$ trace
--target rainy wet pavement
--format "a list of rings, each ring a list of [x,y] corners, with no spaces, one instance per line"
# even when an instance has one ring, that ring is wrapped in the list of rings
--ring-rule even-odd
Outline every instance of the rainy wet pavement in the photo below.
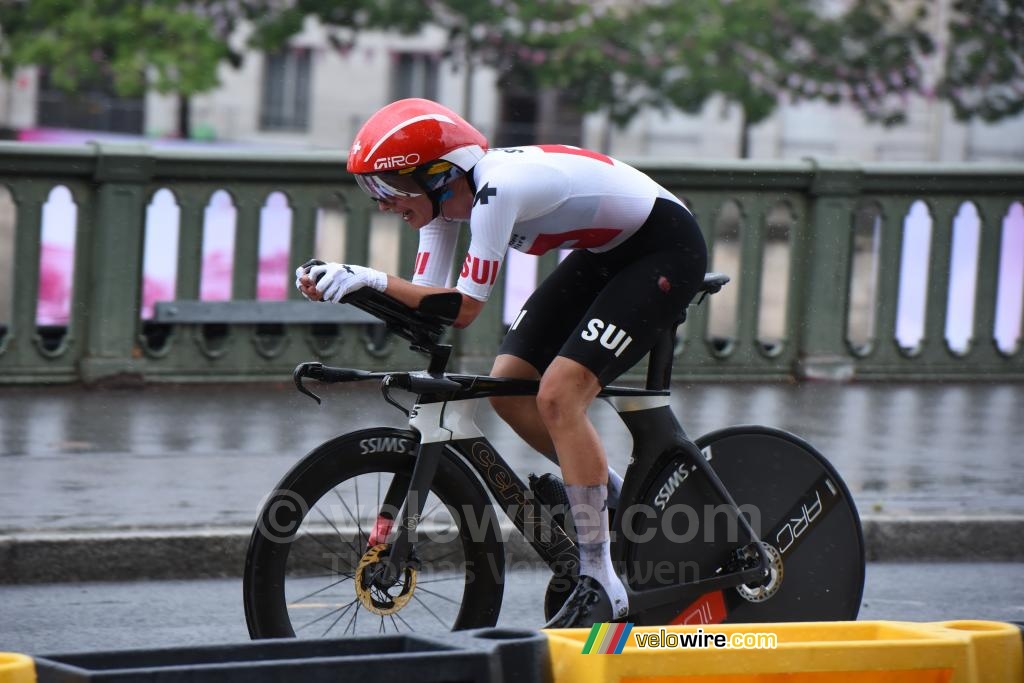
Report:
[[[355,429],[381,425],[404,426],[405,417],[382,401],[375,386],[323,387],[324,405],[319,407],[287,385],[149,386],[141,389],[93,390],[76,387],[0,387],[0,537],[35,532],[135,529],[237,528],[251,526],[262,498],[300,456],[326,439]],[[673,387],[674,408],[692,437],[733,424],[761,423],[789,430],[807,439],[829,458],[849,485],[862,514],[899,517],[1024,516],[1024,383],[803,384],[678,384]],[[553,466],[523,445],[486,405],[477,418],[482,429],[519,473],[553,471]],[[611,464],[622,471],[632,442],[610,407],[600,403],[591,414],[606,444]]]
[[[209,579],[194,581],[145,581],[122,583],[67,583],[44,586],[0,587],[7,619],[0,620],[0,648],[33,654],[135,648],[180,647],[244,642],[248,638],[237,579]],[[1018,583],[1023,564],[1011,563],[963,564],[868,564],[865,591],[858,619],[865,620],[938,621],[965,619],[1016,621],[1024,620],[1024,595]],[[543,609],[538,587],[546,584],[549,574],[541,570],[519,570],[506,575],[499,627],[537,629],[543,622]],[[328,635],[339,635],[345,624]]]

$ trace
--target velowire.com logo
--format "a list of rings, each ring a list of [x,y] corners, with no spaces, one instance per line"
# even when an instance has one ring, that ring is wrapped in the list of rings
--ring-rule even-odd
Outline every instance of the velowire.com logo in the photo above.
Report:
[[[582,650],[582,654],[620,654],[627,645],[631,634],[634,638],[632,643],[638,650],[711,649],[774,649],[778,647],[778,634],[769,632],[759,632],[753,631],[728,633],[717,631],[705,632],[702,627],[692,630],[674,631],[663,627],[655,630],[642,628],[633,633],[634,623],[598,623],[593,626]]]
[[[625,646],[634,623],[595,623],[592,628],[587,640],[582,650],[582,654],[620,654]]]

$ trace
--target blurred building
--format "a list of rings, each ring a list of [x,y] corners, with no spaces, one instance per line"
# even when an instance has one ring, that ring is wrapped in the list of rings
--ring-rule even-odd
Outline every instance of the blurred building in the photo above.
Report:
[[[415,37],[363,32],[351,47],[342,51],[330,46],[323,31],[312,23],[281,54],[248,53],[240,70],[222,65],[220,89],[192,99],[192,138],[234,143],[345,149],[362,121],[385,102],[411,96],[435,98],[467,115],[497,146],[541,141],[580,144],[626,158],[653,158],[667,160],[734,158],[740,154],[740,112],[723,101],[710,101],[701,113],[693,116],[644,111],[624,130],[610,128],[600,115],[580,116],[560,93],[507,84],[492,70],[480,67],[469,70],[442,57],[446,36],[442,30],[426,30]],[[887,129],[867,122],[852,108],[819,103],[783,104],[769,120],[751,129],[750,156],[759,159],[791,159],[814,155],[865,161],[1024,161],[1024,115],[996,124],[956,122],[947,104],[915,97],[908,102],[908,124]],[[24,139],[76,139],[71,129],[162,139],[176,135],[177,98],[152,94],[138,99],[122,98],[100,87],[70,95],[50,86],[44,71],[26,68],[0,86],[0,127]]]

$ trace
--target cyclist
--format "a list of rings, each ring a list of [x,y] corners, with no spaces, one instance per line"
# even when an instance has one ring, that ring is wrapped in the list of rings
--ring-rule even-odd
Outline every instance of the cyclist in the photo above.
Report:
[[[572,251],[526,301],[502,343],[490,373],[496,376],[541,380],[538,396],[492,398],[495,410],[530,445],[559,462],[580,549],[580,581],[547,627],[582,627],[627,616],[627,596],[610,560],[607,501],[608,470],[606,456],[586,410],[602,388],[639,361],[677,318],[702,283],[707,263],[707,249],[697,224],[682,202],[640,171],[607,156],[568,145],[537,145],[489,150],[486,137],[450,109],[429,100],[406,99],[384,106],[361,127],[351,147],[346,167],[382,211],[394,212],[421,234],[412,282],[360,265],[312,262],[298,269],[296,285],[309,300],[336,301],[360,287],[370,286],[414,308],[428,294],[450,290],[459,222],[469,221],[470,243],[454,289],[463,295],[455,327],[465,327],[477,317],[489,296],[508,247],[538,255],[557,248]]]

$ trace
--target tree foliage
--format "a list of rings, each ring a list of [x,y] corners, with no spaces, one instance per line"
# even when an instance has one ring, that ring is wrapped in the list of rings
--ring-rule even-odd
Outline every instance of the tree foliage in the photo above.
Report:
[[[740,107],[748,126],[768,118],[781,101],[819,99],[856,106],[870,120],[892,125],[903,120],[908,97],[919,92],[948,98],[960,118],[980,116],[990,121],[1021,112],[1024,103],[1024,0],[954,0],[948,53],[938,83],[928,82],[927,58],[936,48],[924,27],[927,0],[848,0],[841,12],[824,12],[821,0],[425,0],[411,3],[397,0],[16,0],[0,3],[0,62],[7,73],[17,65],[36,64],[49,68],[52,83],[70,90],[85,82],[109,81],[121,95],[136,95],[148,89],[188,96],[217,87],[217,66],[225,59],[237,65],[245,48],[280,49],[314,17],[326,28],[334,46],[350,47],[362,30],[373,29],[414,32],[430,24],[447,31],[447,53],[457,64],[482,63],[504,72],[528,73],[531,81],[568,91],[581,111],[603,110],[620,126],[647,106],[696,112],[715,94]],[[246,45],[232,46],[231,38],[242,21],[251,27]]]
[[[956,116],[961,119],[969,119],[976,116],[990,122],[1018,114],[1024,109],[1024,0],[956,0],[953,4],[954,13],[949,24],[950,42],[939,93],[952,104]]]
[[[193,3],[192,11],[184,10],[181,0],[30,0],[25,2],[5,3],[0,7],[0,29],[3,35],[2,64],[8,74],[15,66],[33,64],[48,69],[51,84],[70,91],[84,84],[109,83],[118,95],[137,96],[149,90],[188,95],[210,90],[218,85],[216,69],[218,63],[231,56],[225,38],[216,31],[214,18],[201,11],[203,3]]]
[[[373,12],[341,14],[342,24],[362,15],[362,27],[412,30],[429,23],[447,30],[449,56],[494,67],[501,73],[527,74],[527,81],[556,87],[569,94],[580,111],[604,111],[616,125],[624,125],[646,107],[697,112],[716,94],[741,109],[745,129],[769,117],[781,102],[819,99],[852,105],[872,121],[890,125],[904,121],[908,96],[925,90],[923,61],[935,47],[920,23],[926,17],[921,9],[899,16],[892,0],[852,0],[840,15],[823,14],[817,0],[589,0],[429,0],[412,3],[372,2]],[[335,4],[324,0],[299,0],[295,13],[308,11],[328,26],[339,21]],[[300,26],[297,16],[291,19],[292,28]]]
[[[871,120],[894,124],[902,119],[905,96],[922,89],[922,59],[934,49],[930,38],[918,25],[923,17],[919,12],[900,20],[888,0],[855,0],[841,16],[823,16],[814,0],[635,0],[631,2],[560,2],[529,0],[480,3],[433,0],[429,4],[446,23],[480,38],[468,46],[482,61],[501,69],[513,61],[534,71],[541,82],[572,89],[584,110],[606,109],[616,123],[625,124],[644,106],[671,107],[694,113],[715,93],[740,106],[751,125],[767,118],[783,98],[845,101],[857,107]]]

